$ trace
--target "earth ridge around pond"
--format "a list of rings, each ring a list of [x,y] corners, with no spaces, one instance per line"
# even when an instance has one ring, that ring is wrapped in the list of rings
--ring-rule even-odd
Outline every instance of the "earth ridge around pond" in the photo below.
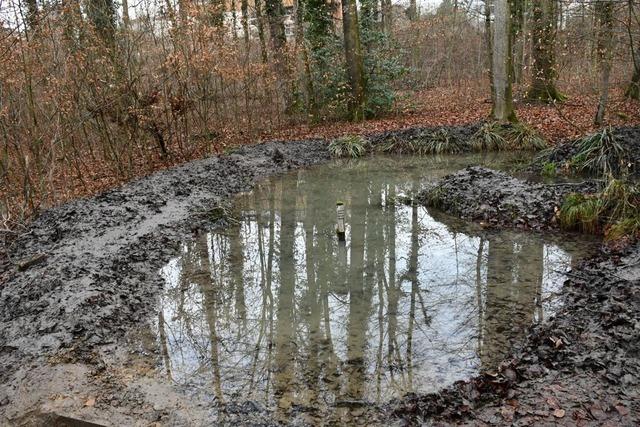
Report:
[[[549,184],[539,183],[517,178],[504,172],[494,170],[481,166],[470,166],[445,177],[422,191],[416,198],[418,203],[437,208],[466,220],[480,222],[485,226],[497,228],[512,228],[524,230],[544,230],[555,229],[559,226],[556,215],[565,197],[571,193],[595,193],[598,189],[599,183],[595,181],[585,181],[577,183],[566,182]]]
[[[148,303],[162,285],[156,273],[158,268],[178,251],[178,242],[193,235],[195,231],[224,223],[219,209],[232,194],[249,189],[255,180],[274,173],[327,161],[329,157],[324,141],[304,141],[290,144],[272,143],[243,148],[235,154],[199,161],[140,180],[94,198],[79,200],[44,213],[7,251],[11,260],[4,258],[1,268],[0,303],[2,307],[0,341],[0,421],[13,425],[40,425],[44,412],[62,414],[100,423],[126,425],[145,425],[158,421],[170,425],[205,422],[210,416],[211,402],[197,396],[188,399],[140,374],[153,369],[140,356],[143,351],[124,348],[121,340],[127,333],[127,325],[135,324],[148,315]],[[276,423],[264,409],[248,404],[239,404],[223,408],[230,415],[230,424]],[[396,421],[398,414],[387,416],[387,408],[374,408],[367,421],[383,424]],[[448,422],[447,413],[411,412],[410,407],[406,412],[410,423],[427,416]],[[44,260],[18,272],[17,263],[43,253]],[[455,397],[444,399],[445,407],[455,408]],[[136,336],[128,336],[130,342],[136,342]]]

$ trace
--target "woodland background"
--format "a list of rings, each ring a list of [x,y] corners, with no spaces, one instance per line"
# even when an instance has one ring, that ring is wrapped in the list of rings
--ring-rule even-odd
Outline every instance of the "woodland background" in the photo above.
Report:
[[[143,0],[131,5],[128,0],[0,0],[0,228],[11,230],[42,209],[79,196],[91,194],[156,170],[229,149],[236,145],[270,139],[330,138],[351,133],[365,133],[406,127],[464,124],[489,118],[497,105],[492,83],[496,27],[503,24],[508,44],[508,81],[518,120],[535,127],[550,142],[576,137],[603,125],[632,125],[640,123],[640,6],[636,0],[445,0],[431,10],[424,10],[413,0],[405,5],[384,0],[255,0]],[[533,90],[540,81],[552,84],[539,94]],[[605,96],[602,117],[594,117]],[[506,7],[507,14],[495,14]]]

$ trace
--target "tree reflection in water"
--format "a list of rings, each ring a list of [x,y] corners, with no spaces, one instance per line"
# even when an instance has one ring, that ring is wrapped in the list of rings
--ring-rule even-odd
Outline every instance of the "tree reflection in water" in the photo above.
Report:
[[[493,369],[523,336],[527,327],[552,311],[566,270],[584,242],[564,238],[560,246],[537,236],[505,232],[488,234],[468,231],[455,220],[416,205],[397,204],[397,196],[412,193],[435,174],[444,174],[409,163],[403,170],[375,159],[363,162],[312,169],[270,179],[235,201],[239,223],[222,232],[203,235],[183,246],[182,254],[162,270],[167,283],[156,322],[166,376],[179,384],[209,390],[219,401],[250,400],[263,403],[285,419],[290,408],[355,407],[371,402],[381,402],[408,392],[430,392],[484,369]],[[343,200],[347,208],[347,243],[340,245],[335,236],[335,200]]]

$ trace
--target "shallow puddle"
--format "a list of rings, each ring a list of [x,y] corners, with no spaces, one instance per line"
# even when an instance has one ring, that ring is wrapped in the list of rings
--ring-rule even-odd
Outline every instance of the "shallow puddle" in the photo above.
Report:
[[[484,370],[492,370],[525,335],[527,327],[557,311],[564,275],[574,260],[593,248],[595,243],[578,235],[546,236],[510,232],[488,233],[424,207],[399,203],[426,183],[470,164],[488,163],[496,168],[496,161],[475,156],[439,158],[377,158],[355,162],[338,162],[269,179],[235,200],[233,216],[239,221],[222,232],[209,233],[183,245],[182,253],[162,270],[166,283],[156,324],[163,360],[162,374],[186,388],[208,393],[219,402],[249,401],[285,413],[292,408],[320,412],[333,407],[356,407],[371,402],[380,403],[411,392],[431,392]],[[339,243],[335,234],[337,200],[345,202],[347,223],[346,244]],[[497,167],[508,167],[514,159],[499,156]]]

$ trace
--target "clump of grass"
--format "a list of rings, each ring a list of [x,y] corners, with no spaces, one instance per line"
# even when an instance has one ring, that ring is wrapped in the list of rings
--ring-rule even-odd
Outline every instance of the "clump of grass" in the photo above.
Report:
[[[592,196],[587,196],[575,193],[567,196],[561,208],[559,217],[561,227],[568,230],[577,230],[593,234],[599,233],[601,218],[605,209],[605,204],[603,200],[596,195]]]
[[[555,162],[544,162],[542,166],[541,175],[547,177],[555,177],[557,174],[557,166]]]
[[[546,142],[535,129],[521,123],[515,123],[505,127],[504,134],[505,132],[505,138],[508,142],[510,148],[519,150],[536,151],[547,148],[547,144]]]
[[[468,150],[468,145],[454,135],[447,129],[441,128],[431,133],[426,140],[426,148],[429,154],[458,154]]]
[[[582,138],[576,142],[578,149],[577,153],[571,158],[570,163],[573,168],[581,171],[585,171],[606,177],[613,174],[614,175],[625,174],[629,164],[631,164],[631,158],[630,154],[615,136],[611,127],[605,127],[600,131]]]
[[[333,157],[344,157],[357,158],[361,157],[366,153],[367,141],[364,137],[356,135],[347,135],[333,140],[329,145],[329,151]]]
[[[629,236],[637,236],[640,232],[640,214],[635,216],[631,217],[620,220],[610,226],[607,230],[605,236],[607,240],[617,240]]]
[[[404,140],[395,139],[390,141],[381,147],[381,151],[389,153],[425,155],[434,154],[458,154],[468,150],[468,145],[448,130],[443,128],[432,131],[426,131],[415,137]]]
[[[471,147],[477,151],[499,151],[506,150],[508,146],[507,140],[504,138],[502,126],[496,122],[489,122],[482,125],[480,129],[471,137]]]
[[[636,235],[640,230],[640,190],[637,185],[619,180],[612,179],[602,192],[592,195],[585,195],[574,193],[567,196],[560,210],[559,217],[561,227],[570,230],[578,230],[594,234],[603,233],[607,239],[614,240],[624,236]]]
[[[532,151],[544,149],[548,146],[545,141],[535,130],[528,126],[521,123],[503,124],[496,122],[487,122],[472,136],[471,145],[476,151],[498,151],[510,149],[513,150],[525,150]]]

